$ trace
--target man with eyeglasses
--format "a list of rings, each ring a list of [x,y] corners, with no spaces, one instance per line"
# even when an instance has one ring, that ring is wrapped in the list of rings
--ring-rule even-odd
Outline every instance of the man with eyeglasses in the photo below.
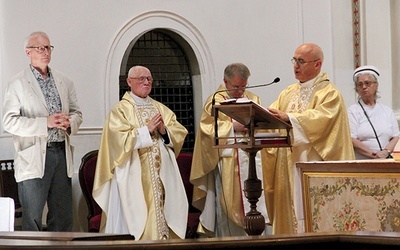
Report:
[[[29,35],[25,42],[25,51],[30,60],[30,65],[10,80],[5,92],[3,110],[3,125],[5,130],[13,135],[15,150],[14,164],[15,178],[18,184],[19,199],[22,207],[22,231],[43,231],[42,216],[44,208],[47,202],[48,211],[46,223],[48,231],[71,231],[73,224],[72,193],[71,180],[74,171],[72,153],[72,145],[70,145],[70,136],[76,134],[82,121],[82,114],[77,99],[74,84],[64,73],[49,67],[53,48],[46,33],[38,31]]]
[[[176,159],[181,150],[186,136],[188,132],[184,126],[177,121],[176,116],[172,110],[149,96],[152,88],[153,79],[149,69],[142,66],[134,66],[129,70],[127,81],[131,91],[125,93],[121,100],[111,109],[104,125],[97,162],[93,191],[93,196],[103,211],[101,221],[101,232],[134,235],[136,240],[163,240],[180,238],[184,239],[187,227],[188,205],[187,197]]]
[[[190,180],[194,187],[192,204],[202,212],[198,229],[198,233],[205,236],[212,237],[246,236],[244,217],[250,209],[250,204],[244,194],[244,181],[248,179],[248,172],[249,158],[247,153],[241,149],[213,149],[215,134],[215,122],[213,114],[213,99],[217,103],[232,99],[250,100],[261,105],[260,97],[245,89],[250,75],[250,71],[247,66],[241,63],[233,63],[225,67],[223,82],[214,94],[209,97],[204,106],[196,138],[194,150]],[[234,137],[237,142],[243,139],[247,132],[246,126],[233,120],[228,116],[221,114],[218,117],[218,132],[220,137]],[[257,204],[257,209],[264,217],[268,231],[269,219],[263,195]],[[262,177],[262,163],[259,151],[256,156],[256,166],[257,176]]]
[[[303,212],[301,188],[298,170],[296,170],[295,162],[319,161],[354,160],[354,152],[351,140],[348,118],[345,104],[341,93],[331,81],[326,72],[320,72],[324,58],[322,50],[317,44],[307,43],[299,46],[296,50],[292,59],[294,74],[297,82],[289,86],[281,92],[277,100],[270,105],[268,109],[273,115],[286,122],[290,122],[293,128],[291,132],[292,148],[272,148],[266,149],[267,153],[266,168],[264,172],[264,183],[267,188],[264,192],[269,210],[268,209],[273,228],[273,234],[298,233],[304,232],[304,216]]]

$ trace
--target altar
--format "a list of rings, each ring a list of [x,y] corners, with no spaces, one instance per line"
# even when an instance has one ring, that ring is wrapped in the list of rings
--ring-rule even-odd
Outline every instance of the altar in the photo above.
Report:
[[[302,198],[304,211],[305,227],[306,232],[351,231],[396,232],[400,232],[400,163],[391,159],[385,160],[351,161],[303,162],[297,163],[296,166],[300,173]]]

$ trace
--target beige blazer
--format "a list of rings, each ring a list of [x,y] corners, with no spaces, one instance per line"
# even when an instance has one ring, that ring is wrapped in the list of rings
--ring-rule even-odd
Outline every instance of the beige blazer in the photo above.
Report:
[[[49,112],[43,95],[39,85],[29,67],[16,75],[9,81],[4,95],[3,114],[3,125],[5,130],[13,135],[15,154],[14,158],[15,176],[17,182],[29,179],[38,178],[42,178],[44,174],[47,137],[48,136],[47,119]],[[67,168],[68,177],[72,177],[73,173],[73,147],[70,143],[70,135],[76,134],[82,121],[82,114],[78,105],[76,94],[73,82],[64,74],[58,71],[51,69],[62,104],[62,113],[68,113],[71,117],[71,126],[65,133]]]

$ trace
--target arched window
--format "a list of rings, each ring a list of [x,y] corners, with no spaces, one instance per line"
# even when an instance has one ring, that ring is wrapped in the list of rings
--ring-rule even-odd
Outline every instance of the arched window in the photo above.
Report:
[[[178,120],[189,132],[185,140],[182,150],[193,152],[195,135],[193,97],[192,73],[189,61],[181,43],[183,39],[175,33],[168,30],[156,29],[146,33],[139,38],[131,47],[126,63],[122,68],[126,68],[125,74],[120,76],[120,100],[129,87],[126,82],[128,72],[131,67],[137,65],[142,65],[147,67],[151,70],[154,80],[152,90],[150,94],[151,97],[169,107],[176,115]]]

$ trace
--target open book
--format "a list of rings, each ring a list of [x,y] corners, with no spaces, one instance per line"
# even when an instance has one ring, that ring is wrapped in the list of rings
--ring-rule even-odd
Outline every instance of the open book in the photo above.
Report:
[[[222,104],[228,104],[239,103],[243,104],[246,103],[250,103],[253,101],[247,98],[239,98],[237,99],[228,99],[221,102],[219,103]]]
[[[238,99],[231,99],[216,105],[214,106],[215,112],[215,119],[217,120],[220,112],[228,116],[232,119],[244,125],[249,129],[249,133],[243,136],[242,140],[239,142],[245,147],[250,148],[255,147],[259,148],[266,147],[287,147],[291,145],[289,132],[292,128],[291,124],[285,122],[276,117],[265,107],[263,107],[253,101],[246,98],[242,98]],[[228,147],[232,147],[232,145],[219,145],[219,139],[230,139],[230,137],[218,137],[218,122],[216,122],[215,131],[215,137],[216,139],[215,146],[221,148]],[[283,128],[286,131],[282,131]]]
[[[268,109],[251,100],[247,98],[240,98],[236,99],[228,99],[221,102],[219,103],[223,105],[230,104],[247,104],[252,103],[263,109],[269,113],[271,113]]]

